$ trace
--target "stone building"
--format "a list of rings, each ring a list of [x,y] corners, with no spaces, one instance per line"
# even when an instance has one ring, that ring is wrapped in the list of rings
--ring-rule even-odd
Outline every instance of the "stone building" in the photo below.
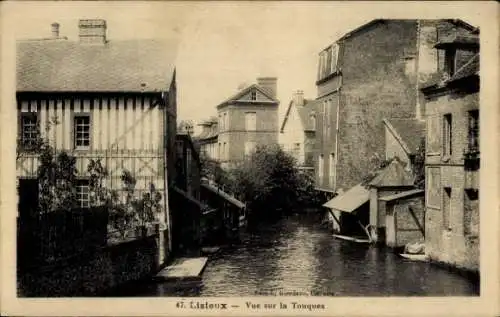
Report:
[[[318,190],[332,195],[341,189],[346,190],[359,183],[364,176],[374,169],[377,161],[387,159],[385,152],[385,131],[384,118],[388,122],[399,120],[413,120],[418,127],[424,118],[423,97],[419,87],[437,76],[444,64],[442,56],[433,49],[433,45],[444,36],[467,33],[475,29],[471,25],[459,20],[374,20],[348,33],[319,53],[317,92],[318,111],[316,118],[316,139],[315,162],[316,186]],[[409,156],[411,149],[407,147],[408,153],[402,156]]]
[[[292,155],[296,160],[300,169],[308,172],[312,174],[314,169],[314,150],[315,132],[316,126],[315,121],[316,101],[304,98],[303,91],[297,91],[289,104],[281,125],[279,138],[279,142],[283,149]]]
[[[474,271],[479,271],[479,163],[480,159],[479,138],[479,40],[477,30],[467,35],[451,35],[440,40],[436,47],[444,57],[444,75],[442,79],[422,89],[426,99],[427,137],[426,158],[426,204],[425,235],[426,252],[431,260]]]
[[[261,77],[257,79],[257,83],[242,89],[232,96],[217,106],[218,120],[218,144],[217,148],[219,161],[226,167],[243,160],[245,156],[250,155],[257,145],[278,144],[278,110],[279,102],[276,98],[277,88],[277,78],[273,77]]]

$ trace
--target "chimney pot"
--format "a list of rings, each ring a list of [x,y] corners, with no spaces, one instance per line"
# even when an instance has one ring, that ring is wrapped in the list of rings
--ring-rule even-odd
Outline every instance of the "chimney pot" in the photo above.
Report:
[[[107,27],[106,20],[100,19],[81,19],[79,22],[79,38],[81,43],[92,44],[106,44],[106,35]]]
[[[260,77],[258,78],[257,79],[257,84],[261,87],[267,92],[275,99],[276,99],[277,95],[277,77]]]
[[[302,90],[297,90],[294,95],[294,103],[298,106],[303,106],[304,104],[304,95]]]
[[[55,22],[51,24],[51,29],[52,37],[55,38],[59,38],[59,25],[60,27],[59,23]]]

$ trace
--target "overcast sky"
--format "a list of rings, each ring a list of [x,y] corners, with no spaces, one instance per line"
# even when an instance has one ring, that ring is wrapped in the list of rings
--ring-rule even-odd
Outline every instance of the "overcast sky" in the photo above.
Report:
[[[190,119],[198,122],[214,114],[216,105],[234,93],[241,83],[254,83],[257,76],[278,76],[278,97],[281,101],[280,112],[282,116],[294,91],[299,89],[304,91],[306,98],[314,98],[316,94],[315,84],[318,52],[342,35],[356,27],[375,18],[414,18],[418,17],[435,18],[440,17],[455,18],[459,17],[476,26],[481,24],[480,10],[475,11],[470,5],[464,9],[459,2],[440,6],[431,2],[422,4],[402,3],[320,2],[189,2],[185,3],[167,2],[108,3],[102,2],[73,3],[65,2],[53,2],[11,4],[8,12],[8,20],[3,23],[13,33],[15,38],[34,38],[50,36],[50,23],[57,21],[61,24],[60,34],[73,39],[77,38],[77,21],[81,18],[102,18],[108,21],[108,39],[167,37],[177,37],[179,41],[177,65],[179,119]]]

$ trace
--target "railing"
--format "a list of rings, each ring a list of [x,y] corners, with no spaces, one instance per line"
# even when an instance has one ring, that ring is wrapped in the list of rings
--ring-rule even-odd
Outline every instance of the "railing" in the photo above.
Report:
[[[106,208],[100,207],[88,209],[59,210],[33,216],[18,219],[18,242],[17,246],[18,254],[18,266],[22,268],[52,263],[58,260],[70,257],[70,256],[107,245],[108,213]]]

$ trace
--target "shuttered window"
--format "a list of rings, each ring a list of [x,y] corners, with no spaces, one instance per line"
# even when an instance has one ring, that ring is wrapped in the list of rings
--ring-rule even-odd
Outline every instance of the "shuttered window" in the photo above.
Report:
[[[248,141],[246,142],[245,143],[245,156],[250,156],[253,152],[255,148],[256,144],[256,143],[252,141]]]
[[[254,112],[249,112],[245,113],[245,130],[248,131],[255,131],[256,129],[256,113]]]

